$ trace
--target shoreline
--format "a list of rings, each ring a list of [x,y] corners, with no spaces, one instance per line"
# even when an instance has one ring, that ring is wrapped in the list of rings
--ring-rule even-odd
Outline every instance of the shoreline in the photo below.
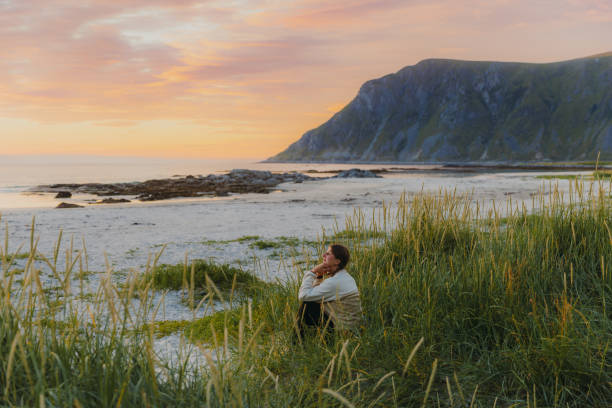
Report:
[[[170,172],[171,177],[148,179],[141,181],[128,181],[126,175],[114,178],[122,181],[112,182],[90,182],[96,180],[95,175],[88,177],[84,174],[74,181],[69,177],[54,177],[51,183],[42,183],[35,186],[26,184],[5,188],[0,195],[0,207],[4,210],[23,208],[53,208],[61,202],[54,195],[62,191],[70,190],[72,197],[66,197],[68,203],[80,204],[89,207],[94,204],[98,206],[128,207],[136,204],[184,201],[203,201],[223,199],[245,196],[259,197],[263,194],[248,194],[255,192],[264,194],[293,188],[297,183],[313,180],[318,182],[331,177],[342,177],[341,172],[349,173],[356,168],[372,177],[409,179],[413,178],[468,177],[501,174],[549,172],[586,172],[595,170],[595,165],[584,163],[580,165],[572,164],[539,165],[535,164],[452,164],[425,164],[340,163],[315,165],[307,163],[277,164],[271,163],[269,167],[258,163],[243,163],[245,170],[234,170],[234,172],[245,172],[244,177],[234,180],[230,176],[232,170],[216,170],[210,167],[208,177],[195,172],[196,176],[183,175],[179,172]],[[11,206],[11,201],[16,203],[22,201],[26,204]],[[603,170],[608,170],[607,162],[605,166],[597,166]],[[287,182],[286,187],[279,186]]]
[[[195,256],[205,258],[213,257],[224,262],[239,258],[250,259],[238,242],[218,249],[201,243],[211,240],[233,240],[243,235],[258,235],[264,238],[299,236],[314,239],[324,229],[328,232],[344,225],[347,216],[356,208],[362,209],[369,220],[372,210],[385,204],[393,206],[404,194],[408,197],[423,192],[438,194],[441,188],[452,188],[458,192],[469,193],[483,211],[491,210],[493,202],[504,203],[510,196],[514,205],[530,207],[540,191],[548,191],[552,188],[549,183],[527,174],[507,173],[468,173],[460,175],[450,173],[361,179],[329,179],[313,182],[280,184],[271,194],[238,194],[227,197],[207,197],[110,204],[87,205],[85,200],[95,197],[87,195],[77,195],[67,201],[85,205],[84,208],[62,209],[53,208],[63,199],[53,199],[51,194],[39,198],[44,206],[37,208],[8,208],[1,210],[3,222],[8,222],[10,234],[15,234],[16,242],[28,244],[30,238],[22,226],[31,224],[32,216],[36,216],[39,233],[54,240],[61,228],[68,236],[76,233],[77,242],[84,238],[88,245],[91,266],[104,267],[104,251],[119,256],[130,249],[145,259],[148,252],[163,243],[170,243],[165,251],[164,262],[174,263],[183,259],[186,251]],[[116,268],[123,269],[137,266],[135,258],[131,256],[124,259],[114,259]],[[570,189],[567,181],[560,181],[558,188],[567,195]],[[53,248],[41,244],[40,250],[53,254]],[[272,271],[279,271],[280,263],[276,261],[270,265]]]
[[[414,167],[406,168],[408,170],[417,172],[428,171],[462,171],[465,169],[469,169],[485,171],[490,170],[521,170],[544,171],[585,171],[601,169],[612,169],[612,162],[604,162],[597,164],[594,162],[557,162],[559,163],[525,162],[514,163],[512,162],[405,162],[371,161],[274,161],[264,160],[257,163],[266,164],[292,164],[353,165],[408,166],[432,166],[431,170]],[[332,173],[336,171],[326,171],[320,173]],[[402,167],[400,169],[406,169]]]

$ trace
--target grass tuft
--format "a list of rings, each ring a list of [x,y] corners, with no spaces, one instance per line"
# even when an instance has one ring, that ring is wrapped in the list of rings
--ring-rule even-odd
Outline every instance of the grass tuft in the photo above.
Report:
[[[243,287],[260,283],[260,280],[250,273],[239,268],[233,267],[227,264],[217,264],[212,261],[206,260],[194,260],[190,265],[180,264],[173,265],[163,264],[152,269],[150,273],[144,274],[141,280],[141,287],[152,281],[153,289],[166,289],[177,290],[191,286],[193,271],[193,282],[194,288],[202,289],[207,287],[206,276],[208,276],[218,289],[226,290],[230,290],[235,282],[238,287]]]

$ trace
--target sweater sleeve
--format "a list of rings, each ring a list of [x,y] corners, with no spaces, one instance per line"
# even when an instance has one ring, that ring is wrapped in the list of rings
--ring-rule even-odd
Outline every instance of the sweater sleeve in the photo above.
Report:
[[[300,301],[330,301],[336,299],[337,288],[332,279],[326,279],[317,286],[313,286],[316,275],[310,271],[305,273],[299,292],[298,297]]]

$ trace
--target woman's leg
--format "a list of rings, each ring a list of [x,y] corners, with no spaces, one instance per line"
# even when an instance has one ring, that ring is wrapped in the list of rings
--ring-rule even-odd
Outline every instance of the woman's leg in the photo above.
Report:
[[[332,330],[334,326],[328,315],[322,311],[322,304],[319,302],[301,302],[298,314],[298,327],[302,336],[304,335],[304,330],[306,326],[315,327],[327,327]]]

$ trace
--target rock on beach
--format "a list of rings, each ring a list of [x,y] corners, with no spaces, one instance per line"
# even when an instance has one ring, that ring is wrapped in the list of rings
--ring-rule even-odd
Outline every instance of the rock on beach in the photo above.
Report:
[[[352,168],[352,169],[341,171],[336,175],[331,178],[382,178],[379,175],[371,171],[359,169],[360,168]]]
[[[62,202],[55,207],[57,208],[83,208],[83,206],[77,204],[71,203]]]
[[[112,198],[107,198],[100,200],[99,200],[91,204],[106,204],[125,203],[130,203],[131,201],[127,199],[121,198],[114,198],[110,197]]]
[[[265,194],[271,192],[277,185],[288,182],[301,183],[305,181],[322,180],[327,178],[316,178],[298,172],[276,173],[268,171],[241,169],[234,169],[225,174],[214,174],[193,176],[175,177],[163,179],[154,179],[141,182],[71,184],[65,183],[39,186],[31,190],[32,192],[55,193],[57,198],[69,198],[75,193],[96,195],[104,198],[92,204],[100,204],[127,203],[131,200],[124,198],[115,198],[115,196],[132,197],[141,201],[155,201],[175,198],[196,197],[224,197],[232,194],[255,193]],[[355,168],[339,172],[331,178],[380,178],[381,176],[372,171]],[[75,208],[76,204],[62,203],[57,208]]]
[[[162,200],[181,197],[224,196],[234,193],[268,193],[280,183],[291,182],[300,183],[314,178],[297,172],[283,173],[273,173],[269,171],[261,171],[241,169],[235,169],[226,174],[219,175],[197,176],[190,175],[179,178],[157,179],[141,182],[117,183],[54,184],[36,187],[32,192],[67,193],[71,194],[76,193],[110,197],[115,196],[132,196],[141,201],[149,201]],[[127,202],[119,199],[106,198],[103,203]]]
[[[55,198],[71,198],[72,196],[71,192],[67,191],[60,191],[56,194]]]

